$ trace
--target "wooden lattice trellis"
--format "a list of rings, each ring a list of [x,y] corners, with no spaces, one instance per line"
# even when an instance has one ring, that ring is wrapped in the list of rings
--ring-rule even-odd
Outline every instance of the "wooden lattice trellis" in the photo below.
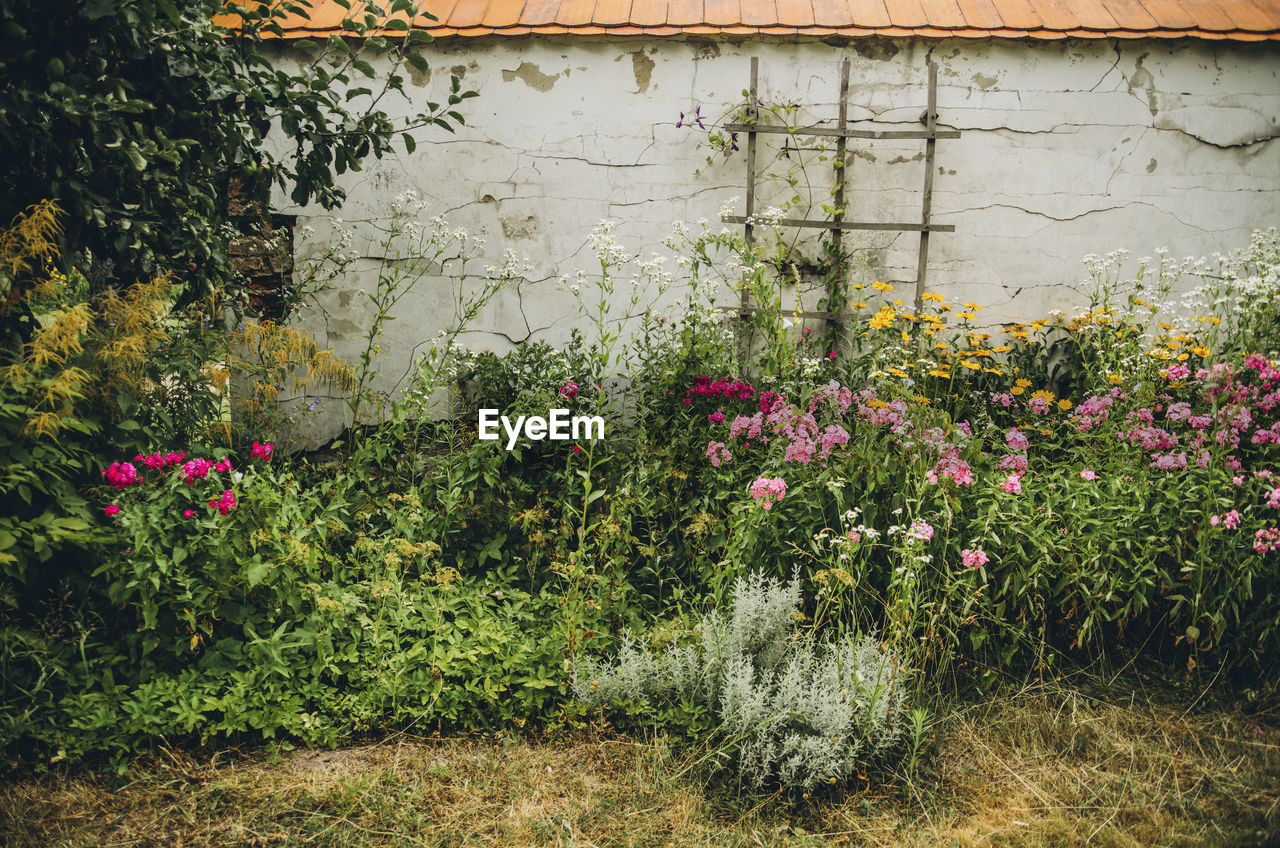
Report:
[[[959,139],[959,131],[938,129],[936,108],[937,66],[929,61],[927,107],[920,121],[925,124],[925,130],[884,130],[852,129],[848,128],[849,58],[842,61],[838,119],[835,127],[811,126],[791,128],[758,124],[758,58],[752,57],[750,68],[749,99],[746,122],[726,124],[725,130],[746,134],[746,214],[742,216],[723,216],[725,223],[743,224],[748,245],[754,244],[753,227],[756,210],[757,154],[757,136],[761,134],[785,134],[795,137],[835,138],[838,178],[834,193],[834,214],[831,220],[779,219],[777,226],[829,230],[838,256],[843,233],[850,230],[920,232],[915,295],[916,310],[920,310],[925,289],[930,232],[954,232],[954,225],[935,224],[931,220],[936,139]],[[925,167],[921,221],[917,223],[887,223],[844,220],[847,144],[850,138],[877,140],[900,139],[919,139],[925,141]],[[846,311],[837,313],[827,310],[792,313],[800,317],[840,322],[854,314]],[[745,291],[740,306],[723,308],[745,316],[753,311]]]

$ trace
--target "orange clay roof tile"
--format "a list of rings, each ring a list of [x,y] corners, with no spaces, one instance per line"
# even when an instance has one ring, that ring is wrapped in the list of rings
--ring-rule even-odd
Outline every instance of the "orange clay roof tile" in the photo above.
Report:
[[[1116,20],[1118,28],[1129,31],[1154,29],[1157,25],[1155,20],[1138,0],[1102,0],[1110,15]]]
[[[443,21],[447,25],[458,28],[477,25],[482,18],[484,12],[488,6],[489,0],[458,0],[449,17]]]
[[[525,4],[524,0],[513,0],[509,3],[504,0],[492,0],[480,21],[482,26],[499,27],[509,26],[515,21],[520,20],[520,14]],[[512,14],[513,8],[518,6],[520,10]]]
[[[533,27],[540,27],[554,23],[560,4],[560,0],[527,0],[524,7],[519,23]]]
[[[815,13],[813,0],[776,0],[778,17],[781,22],[788,25],[803,28],[813,27],[815,23]]]
[[[414,24],[438,36],[533,35],[613,35],[624,36],[729,35],[775,37],[800,35],[812,37],[847,36],[1005,38],[1176,38],[1229,39],[1243,41],[1280,40],[1280,0],[418,0],[435,21],[422,17]],[[282,21],[287,38],[321,37],[340,32],[348,11],[335,0],[315,0],[307,19],[298,14]],[[219,16],[219,22],[232,27],[238,20],[231,16]]]
[[[966,21],[960,9],[955,0],[920,0],[928,23],[940,28],[953,29],[959,29],[966,28]]]
[[[577,27],[590,25],[595,5],[595,0],[561,0],[555,19],[555,23],[567,27]],[[494,0],[494,2],[503,2],[506,0]]]
[[[704,23],[717,27],[731,27],[741,23],[741,10],[739,0],[704,0]]]
[[[959,7],[969,27],[979,29],[998,29],[1004,26],[1003,20],[992,0],[958,0]]]
[[[886,7],[886,0],[846,0],[850,15],[850,21],[853,26],[865,28],[878,28],[891,26],[893,22]]]
[[[632,0],[597,0],[592,18],[593,22],[600,25],[621,27],[631,25],[630,14]]]
[[[893,25],[908,29],[929,27],[931,23],[925,13],[922,3],[918,0],[884,0],[887,10]]]
[[[643,27],[661,26],[667,22],[667,11],[668,3],[664,0],[633,0],[630,15],[631,23]]]
[[[703,0],[671,0],[668,4],[667,19],[667,24],[683,28],[698,26],[704,26]]]
[[[1109,12],[1101,0],[1066,0],[1068,8],[1079,22],[1084,24],[1086,28],[1113,31],[1121,28],[1115,19]]]
[[[774,0],[741,0],[740,7],[740,19],[744,25],[765,27],[781,25],[795,27],[793,22],[780,18],[780,10]]]

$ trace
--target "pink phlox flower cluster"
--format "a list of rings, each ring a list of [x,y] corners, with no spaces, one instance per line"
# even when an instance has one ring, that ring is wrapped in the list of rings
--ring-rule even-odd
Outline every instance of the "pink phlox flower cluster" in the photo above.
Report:
[[[926,521],[922,519],[915,519],[907,532],[908,537],[918,541],[927,543],[933,538],[935,531],[933,527]]]
[[[1195,461],[1197,466],[1202,469],[1208,468],[1211,463],[1211,456],[1208,450],[1202,450],[1197,453]]]
[[[116,504],[109,504],[103,511],[105,516],[109,517],[113,517],[121,511],[121,507]]]
[[[573,381],[569,381],[560,387],[558,391],[559,395],[567,399],[573,399],[579,394],[579,387],[577,383]]]
[[[1192,415],[1187,420],[1188,425],[1194,429],[1199,430],[1205,430],[1212,422],[1212,418],[1207,415]]]
[[[228,489],[224,491],[220,498],[214,498],[209,501],[210,507],[217,510],[222,515],[227,515],[231,509],[238,505],[233,491]]]
[[[891,431],[897,433],[903,430],[907,421],[908,406],[903,399],[895,399],[883,407],[875,408],[861,403],[858,408],[858,415],[873,426],[889,427]]]
[[[1269,412],[1280,405],[1280,389],[1269,393],[1263,396],[1257,401],[1256,405],[1258,409],[1264,412]]]
[[[763,413],[758,413],[752,416],[736,416],[730,426],[729,438],[732,439],[744,434],[748,439],[760,437],[763,420]]]
[[[788,443],[783,456],[784,461],[795,462],[799,462],[802,464],[808,464],[812,459],[817,447],[814,441],[797,439]]]
[[[732,459],[732,455],[727,449],[724,443],[712,440],[708,443],[705,454],[714,467],[718,467],[722,464]]]
[[[1211,516],[1209,520],[1210,525],[1216,527],[1222,525],[1231,530],[1237,529],[1241,522],[1241,518],[1237,510],[1232,510],[1222,515],[1216,514]]]
[[[1005,441],[1010,449],[1016,451],[1025,451],[1029,444],[1027,436],[1015,427],[1006,432],[1005,437]]]
[[[1078,432],[1086,432],[1108,418],[1114,401],[1112,396],[1102,395],[1100,396],[1091,396],[1079,404],[1072,419],[1072,424]]]
[[[162,454],[158,451],[149,455],[144,455],[140,454],[134,457],[134,462],[142,462],[149,470],[156,470],[161,469],[170,465],[177,465],[182,463],[186,456],[186,452],[171,452],[166,454]]]
[[[971,424],[967,421],[961,421],[956,425],[958,430],[965,439],[972,438],[973,434]]]
[[[1192,415],[1190,404],[1185,402],[1178,402],[1169,405],[1165,413],[1166,420],[1183,421],[1188,419]]]
[[[1271,488],[1267,493],[1267,505],[1270,507],[1280,509],[1280,487]]]
[[[1280,549],[1280,528],[1273,527],[1271,528],[1260,529],[1256,531],[1253,546],[1258,553],[1264,554],[1272,550]]]
[[[1022,477],[1016,473],[1008,476],[1002,483],[1002,488],[1006,493],[1013,494],[1020,494],[1022,490],[1020,481]]]
[[[780,405],[785,402],[785,397],[771,391],[766,391],[759,396],[760,411],[763,415],[767,415],[772,411],[774,407]]]
[[[108,484],[118,489],[125,489],[137,482],[138,477],[137,468],[130,462],[113,462],[108,468],[102,471],[102,475],[106,477]]]
[[[1233,450],[1239,447],[1241,441],[1239,433],[1235,431],[1226,429],[1219,429],[1213,434],[1218,445]]]
[[[1222,460],[1223,464],[1230,470],[1238,472],[1243,471],[1243,464],[1237,456],[1233,455],[1225,455]]]
[[[1183,380],[1190,376],[1191,372],[1189,367],[1181,363],[1176,363],[1168,367],[1165,373],[1166,378],[1171,381],[1176,381]]]
[[[775,502],[780,502],[785,496],[787,488],[785,481],[781,478],[769,478],[761,476],[751,485],[750,494],[765,510],[771,509]]]
[[[717,410],[707,416],[708,421],[712,423],[719,424],[725,422],[725,417],[722,411]]]
[[[729,399],[736,399],[747,400],[754,396],[754,387],[750,384],[742,381],[725,378],[713,381],[707,377],[699,375],[688,389],[686,394],[690,397],[715,397],[722,396]]]
[[[1142,407],[1128,413],[1126,420],[1130,423],[1138,421],[1144,424],[1150,425],[1154,423],[1154,414],[1150,408]]]
[[[836,424],[830,424],[825,427],[820,435],[818,455],[820,459],[827,459],[836,445],[847,445],[850,437],[849,433],[843,426]]]
[[[201,457],[185,462],[182,467],[182,473],[186,482],[190,485],[194,485],[196,480],[205,478],[215,466],[213,462]]]
[[[274,448],[271,443],[265,443],[261,444],[255,440],[251,447],[251,456],[258,458],[264,461],[270,461]]]
[[[1013,454],[1005,454],[997,465],[997,470],[1008,471],[1019,473],[1026,472],[1029,466],[1028,460],[1025,454],[1017,453]]]
[[[1080,472],[1081,478],[1087,481],[1095,481],[1097,478],[1097,473],[1093,470],[1089,469],[1085,469]]]
[[[1120,434],[1120,437],[1134,443],[1139,443],[1144,451],[1151,452],[1170,450],[1179,444],[1178,437],[1166,430],[1152,426],[1138,426]]]
[[[839,416],[843,416],[853,403],[853,391],[833,380],[829,385],[818,390],[811,399],[809,405],[809,412],[815,412],[819,406],[826,404],[834,408]]]
[[[931,482],[935,482],[942,477],[948,477],[959,485],[968,486],[973,484],[972,470],[969,464],[959,456],[959,449],[954,446],[950,446],[944,452],[933,468]]]
[[[1264,356],[1260,354],[1252,354],[1245,359],[1244,366],[1257,371],[1259,375],[1259,379],[1266,383],[1272,383],[1280,380],[1280,367],[1272,363]]]
[[[1159,470],[1184,470],[1187,466],[1187,456],[1185,452],[1173,453],[1169,453],[1159,454],[1153,453],[1150,467]]]
[[[991,403],[1006,408],[1011,407],[1014,403],[1014,399],[1011,393],[1006,392],[1004,393],[993,393],[991,396]]]
[[[1276,421],[1270,428],[1260,428],[1255,431],[1251,438],[1251,442],[1255,445],[1274,444],[1280,444],[1280,421]]]
[[[183,513],[184,517],[189,519],[196,516],[195,510],[191,509],[186,509]]]
[[[1217,421],[1228,426],[1235,431],[1242,431],[1252,425],[1252,416],[1250,408],[1246,405],[1229,405],[1218,410],[1216,417]]]
[[[224,457],[215,464],[214,470],[221,473],[231,472],[233,470],[231,461],[229,457]]]
[[[989,557],[982,549],[964,549],[962,552],[962,561],[964,566],[972,568],[979,568],[989,562]]]
[[[1039,415],[1045,415],[1049,413],[1052,408],[1050,401],[1042,396],[1033,397],[1026,405],[1026,408],[1032,412]]]

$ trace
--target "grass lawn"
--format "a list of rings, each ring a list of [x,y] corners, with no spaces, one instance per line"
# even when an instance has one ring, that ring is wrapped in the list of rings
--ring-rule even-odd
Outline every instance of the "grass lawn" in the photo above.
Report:
[[[397,735],[363,746],[332,751],[163,753],[117,777],[67,773],[20,778],[0,786],[0,844],[16,848],[60,846],[299,845],[346,846],[805,846],[838,845],[914,846],[1280,846],[1280,711],[1250,709],[1218,699],[1212,682],[1160,684],[1131,672],[1107,685],[1093,678],[1007,687],[975,701],[944,700],[935,708],[937,744],[913,775],[875,775],[840,798],[784,799],[738,795],[729,787],[704,782],[698,764],[707,751],[675,750],[661,739],[585,735],[540,742],[511,735],[449,739]]]

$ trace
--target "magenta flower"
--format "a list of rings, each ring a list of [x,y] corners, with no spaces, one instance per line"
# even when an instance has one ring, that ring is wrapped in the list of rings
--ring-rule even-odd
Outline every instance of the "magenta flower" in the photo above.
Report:
[[[962,561],[964,566],[972,568],[979,568],[989,562],[989,557],[982,549],[966,549],[962,551]]]
[[[567,399],[571,399],[577,396],[579,392],[579,385],[572,381],[568,381],[559,388],[559,394]]]
[[[724,422],[725,418],[724,413],[718,410],[706,416],[711,423],[719,424]]]
[[[201,457],[185,462],[182,467],[182,473],[188,485],[193,485],[196,480],[205,478],[214,467],[214,463]]]
[[[235,507],[237,503],[234,493],[230,490],[225,490],[220,498],[210,499],[209,503],[211,508],[215,509],[222,515],[227,515],[231,509]]]
[[[104,508],[104,515],[108,517],[113,517],[121,511],[121,507],[116,504],[111,504]]]
[[[183,513],[184,517],[189,519],[195,517],[196,513],[193,509],[186,509]]]
[[[130,463],[113,462],[110,467],[103,471],[102,475],[106,477],[109,484],[117,489],[125,489],[137,482],[138,476],[136,467]]]
[[[270,461],[274,447],[271,443],[260,444],[258,441],[253,441],[251,449],[251,455],[264,461]]]
[[[232,463],[228,457],[224,457],[214,466],[214,470],[223,473],[232,471]]]

